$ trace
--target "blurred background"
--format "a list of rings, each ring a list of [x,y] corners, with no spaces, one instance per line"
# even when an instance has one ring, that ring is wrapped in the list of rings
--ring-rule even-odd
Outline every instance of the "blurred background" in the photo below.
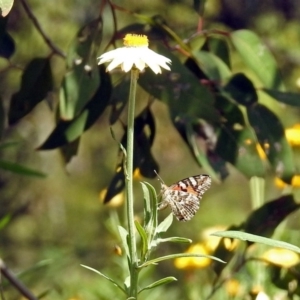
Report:
[[[122,281],[127,275],[123,273],[125,260],[119,252],[121,245],[115,226],[124,216],[123,195],[119,194],[107,204],[103,204],[106,189],[111,182],[120,159],[118,143],[111,136],[110,125],[112,106],[108,105],[90,128],[82,134],[80,138],[66,148],[40,149],[54,129],[59,120],[58,107],[61,85],[69,66],[66,57],[56,52],[45,41],[38,27],[63,54],[67,53],[81,28],[102,14],[103,20],[102,41],[96,52],[98,56],[105,51],[115,31],[112,9],[106,1],[48,1],[24,0],[15,2],[10,14],[2,20],[2,31],[8,33],[13,43],[0,57],[1,132],[0,157],[1,162],[0,188],[0,257],[35,294],[44,295],[44,299],[122,299],[118,291],[101,277],[79,265],[88,265]],[[300,8],[297,0],[236,1],[228,0],[213,0],[201,1],[201,19],[195,8],[197,1],[139,1],[124,1],[113,1],[117,30],[142,20],[138,16],[151,17],[159,15],[183,41],[193,35],[201,25],[203,29],[215,29],[229,32],[241,29],[248,29],[256,33],[274,56],[281,73],[287,92],[300,93]],[[243,223],[256,206],[251,199],[249,178],[233,165],[228,163],[228,176],[214,180],[211,189],[205,194],[196,217],[186,223],[174,222],[167,234],[187,237],[200,244],[207,240],[208,232]],[[195,161],[187,144],[173,125],[167,104],[155,99],[151,106],[156,128],[151,153],[159,167],[160,175],[168,185],[186,177],[208,172]],[[206,299],[212,285],[213,271],[210,264],[182,268],[170,260],[143,272],[140,281],[148,283],[163,276],[176,276],[179,282],[143,294],[140,299],[161,299],[162,290],[172,299]],[[35,58],[49,58],[52,73],[51,91],[27,113],[10,123],[9,116],[25,109],[17,105],[12,106],[12,99],[22,87],[22,77],[29,63]],[[300,120],[299,107],[286,105],[263,96],[260,100],[277,115],[285,129],[285,133],[292,148],[296,167],[299,160],[300,131],[298,125]],[[299,182],[295,179],[290,186],[278,179],[269,168],[264,177],[264,201],[275,199],[287,192],[299,197]],[[299,211],[294,210],[277,229],[276,237],[299,246]],[[135,209],[138,220],[143,217],[143,196],[139,182],[145,180],[153,184],[159,193],[160,183],[154,178],[144,178],[137,169],[135,173]],[[251,267],[242,278],[223,288],[222,293],[213,295],[212,299],[245,299],[235,291],[244,288],[243,283],[250,277]],[[232,70],[245,73],[256,83],[255,74],[246,66],[233,48],[229,45]],[[165,244],[156,251],[161,254],[175,253],[186,250],[188,246],[184,244]],[[115,122],[112,126],[117,138],[121,139],[127,109],[119,115],[120,122]],[[3,288],[9,299],[22,299],[16,290],[8,283],[4,281]],[[141,112],[146,102],[145,91],[140,91],[137,112]],[[169,214],[167,210],[160,213],[161,219]],[[31,13],[36,17],[38,25],[34,24]],[[76,155],[68,155],[76,147]],[[3,164],[9,161],[15,165]],[[273,289],[271,285],[263,290]]]

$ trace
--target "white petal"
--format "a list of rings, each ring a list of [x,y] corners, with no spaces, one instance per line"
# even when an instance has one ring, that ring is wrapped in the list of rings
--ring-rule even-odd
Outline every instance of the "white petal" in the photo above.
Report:
[[[134,63],[134,59],[133,61],[132,57],[129,56],[125,58],[123,63],[122,66],[122,70],[126,72],[127,72],[132,69]]]
[[[147,66],[151,68],[154,73],[161,73],[161,67],[170,70],[170,66],[166,65],[171,63],[171,60],[163,56],[158,54],[147,47],[123,47],[108,52],[101,55],[99,58],[100,59],[98,64],[106,63],[107,62],[112,62],[107,66],[107,71],[110,71],[120,65],[123,71],[127,72],[132,69],[133,65],[141,71]]]
[[[99,57],[100,60],[98,64],[101,64],[112,60],[118,57],[124,57],[125,55],[126,49],[124,46],[123,48],[119,48],[108,52],[103,54]]]
[[[113,59],[111,63],[107,66],[107,71],[110,71],[119,66],[122,64],[123,64],[123,62],[124,58],[118,58],[120,57]]]
[[[146,66],[145,62],[141,59],[140,58],[136,60],[135,63],[136,68],[140,70],[141,71],[143,71],[144,70]]]

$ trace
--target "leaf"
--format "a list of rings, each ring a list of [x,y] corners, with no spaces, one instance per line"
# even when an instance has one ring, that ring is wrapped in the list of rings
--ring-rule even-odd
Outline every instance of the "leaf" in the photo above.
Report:
[[[292,195],[287,195],[266,203],[262,206],[251,213],[247,219],[243,228],[246,232],[257,235],[268,237],[272,236],[277,226],[291,213],[296,210],[300,208],[300,204],[296,203]]]
[[[173,215],[171,212],[158,226],[156,229],[156,234],[159,234],[167,231],[171,225],[173,221]]]
[[[205,74],[209,79],[215,81],[219,83],[220,85],[222,81],[224,81],[231,76],[231,72],[226,64],[218,57],[214,54],[210,52],[204,51],[195,51],[193,54],[196,59],[197,59],[197,63],[199,67]]]
[[[146,232],[142,226],[141,226],[137,220],[135,220],[135,225],[138,232],[141,238],[142,245],[141,254],[142,261],[144,261],[147,253],[148,251],[148,241]]]
[[[165,242],[183,243],[192,243],[192,240],[187,238],[179,237],[170,237],[168,238],[159,238],[156,240],[158,245],[159,244]]]
[[[100,82],[96,58],[97,52],[101,42],[102,36],[102,19],[99,17],[80,29],[76,37],[73,41],[69,49],[67,56],[67,65],[68,69],[63,81],[60,93],[60,117],[64,120],[71,120],[81,113],[83,109],[91,98],[95,95]]]
[[[234,75],[226,85],[223,90],[228,93],[232,99],[233,99],[239,104],[246,106],[250,106],[258,102],[258,97],[255,88],[253,84],[244,74],[240,73]]]
[[[129,235],[127,231],[124,227],[120,226],[118,226],[118,229],[122,242],[124,248],[129,261],[131,260],[130,254],[128,246],[128,235]]]
[[[166,277],[164,278],[159,280],[147,286],[146,287],[139,290],[138,293],[139,294],[143,291],[147,290],[152,289],[161,285],[167,284],[174,281],[176,281],[178,280],[174,277]]]
[[[109,102],[112,88],[109,75],[105,72],[105,68],[103,66],[99,66],[99,74],[101,79],[101,83],[97,90],[95,94],[82,111],[77,117],[70,121],[66,121],[62,120],[58,123],[56,127],[47,139],[38,149],[41,150],[48,150],[57,148],[72,142],[79,138],[82,134],[82,133],[90,128],[102,114],[107,107]]]
[[[151,241],[151,248],[154,248],[158,246],[160,239],[160,234],[166,232],[171,225],[173,221],[173,214],[171,213],[155,228],[155,233],[154,237]]]
[[[126,294],[126,291],[116,282],[111,278],[105,275],[99,271],[95,269],[82,264],[81,265],[81,266],[94,272],[98,274],[106,279],[112,283],[113,283],[113,285],[117,287],[123,292]]]
[[[32,169],[26,167],[16,163],[0,160],[0,169],[1,169],[15,173],[26,176],[30,176],[44,178],[47,176],[46,174]]]
[[[282,92],[277,90],[267,89],[266,88],[262,90],[278,101],[289,105],[299,107],[300,105],[300,93]]]
[[[13,5],[14,1],[15,0],[0,0],[0,9],[2,17],[3,17],[7,16],[11,9]]]
[[[147,234],[149,238],[148,241],[151,241],[155,233],[155,231],[157,227],[158,222],[157,217],[158,213],[157,212],[157,198],[156,191],[152,185],[146,182],[141,182],[144,198],[144,226],[146,230]]]
[[[244,117],[242,112],[240,108],[236,102],[230,100],[228,96],[221,94],[217,94],[216,97],[215,106],[217,109],[222,118],[222,119],[226,126],[230,125],[234,127],[235,126],[244,127],[245,123]]]
[[[221,237],[235,238],[244,241],[248,241],[256,243],[259,243],[267,245],[274,247],[282,248],[286,249],[300,253],[300,248],[291,244],[284,242],[268,238],[255,235],[244,232],[236,231],[223,231],[221,232],[216,232],[211,235]]]
[[[201,16],[203,16],[204,12],[204,8],[206,0],[193,0],[193,7],[196,12]]]
[[[232,32],[229,36],[231,41],[245,63],[257,76],[261,81],[267,88],[271,88],[282,90],[284,87],[282,79],[275,60],[273,56],[266,46],[262,43],[257,35],[253,32],[249,30],[239,30]]]
[[[244,174],[249,177],[256,176],[264,177],[265,173],[265,168],[262,160],[258,155],[256,139],[253,133],[253,130],[247,127],[236,127],[226,123],[221,126],[219,135],[216,146],[215,151],[218,155],[226,161],[232,164]]]
[[[214,143],[216,136],[214,129],[211,125],[203,120],[190,120],[190,118],[176,118],[174,124],[177,130],[187,144],[193,156],[199,165],[204,168],[207,173],[215,180],[218,182],[219,178],[217,173],[221,172],[222,165],[218,164],[214,164],[217,162],[217,159],[210,160],[209,154],[209,148],[210,142]]]
[[[4,58],[8,59],[14,54],[15,50],[15,43],[13,39],[9,33],[7,31],[7,24],[8,18],[0,18],[0,57],[4,57]]]
[[[292,150],[286,139],[283,126],[277,116],[265,106],[258,103],[247,108],[247,113],[249,121],[251,125],[254,130],[258,140],[261,146],[264,150],[271,164],[273,169],[277,176],[281,178],[284,182],[290,183],[295,171],[295,165]]]
[[[217,38],[210,36],[207,40],[206,46],[208,51],[212,53],[220,59],[228,66],[229,70],[231,69],[230,56],[230,51],[228,45],[228,44],[225,39],[221,38]]]
[[[182,116],[202,118],[206,120],[218,120],[219,117],[214,107],[214,98],[208,87],[200,83],[196,76],[187,69],[176,56],[164,49],[160,49],[160,53],[172,60],[171,72],[164,72],[160,75],[155,75],[153,72],[146,69],[146,72],[140,76],[138,83],[144,89],[151,95],[167,104],[171,114],[172,120],[175,120],[178,116]]]
[[[21,83],[21,87],[19,91],[13,95],[11,101],[9,111],[9,124],[14,124],[27,114],[40,102],[45,99],[47,95],[53,88],[53,81],[51,67],[49,58],[35,58],[29,63],[23,73]]]
[[[220,259],[216,257],[202,254],[186,254],[180,253],[178,254],[173,254],[165,256],[164,256],[150,260],[138,266],[138,268],[142,268],[153,264],[157,264],[159,262],[166,260],[173,259],[181,257],[203,257],[218,261],[222,263],[226,263]]]

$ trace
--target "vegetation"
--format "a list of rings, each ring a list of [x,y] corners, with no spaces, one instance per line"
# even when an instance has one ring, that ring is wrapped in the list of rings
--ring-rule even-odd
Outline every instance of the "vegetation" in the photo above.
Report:
[[[7,0],[1,2],[0,67],[1,72],[0,141],[1,194],[0,205],[0,294],[2,299],[148,299],[174,298],[180,299],[254,299],[282,297],[286,299],[300,299],[299,222],[299,150],[300,140],[299,109],[300,103],[299,34],[299,9],[294,1],[253,2],[246,4],[222,0],[190,1],[152,1],[148,3],[133,1],[84,1],[56,3],[21,0],[17,2]],[[214,182],[201,201],[201,207],[194,218],[187,222],[174,221],[169,209],[157,211],[160,187],[156,177],[157,171],[167,185],[196,174],[209,174]],[[146,35],[150,42],[149,48],[171,60],[170,70],[156,75],[149,67],[141,72],[134,68],[127,73],[118,68],[106,72],[104,64],[98,65],[100,55],[121,45],[126,33]]]

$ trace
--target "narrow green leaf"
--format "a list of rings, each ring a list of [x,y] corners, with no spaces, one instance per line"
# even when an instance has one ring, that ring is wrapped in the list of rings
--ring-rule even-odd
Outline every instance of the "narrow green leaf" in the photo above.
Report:
[[[150,192],[148,186],[143,182],[141,182],[142,190],[143,190],[144,208],[144,227],[150,226],[150,223],[152,219],[152,206],[150,196]],[[152,224],[150,228],[153,226]]]
[[[275,60],[273,56],[265,44],[263,44],[258,36],[253,32],[249,30],[239,30],[232,32],[229,36],[234,46],[247,66],[254,72],[264,85],[268,88],[280,89],[284,89],[283,82],[278,68]]]
[[[159,235],[159,234],[167,231],[171,225],[173,221],[173,215],[171,212],[158,226],[156,229],[156,234]]]
[[[202,254],[186,254],[180,253],[178,254],[173,254],[165,256],[150,260],[138,266],[138,268],[142,268],[153,264],[157,264],[159,262],[166,260],[173,259],[181,257],[203,257],[218,261],[222,263],[227,263],[216,257]]]
[[[170,283],[171,282],[176,281],[178,280],[174,277],[173,277],[169,276],[171,277],[166,277],[155,282],[138,291],[138,295],[139,294],[143,291],[147,290],[152,289],[158,286]]]
[[[94,272],[98,274],[106,279],[112,283],[113,283],[113,285],[117,287],[123,292],[126,294],[126,292],[119,284],[109,277],[105,275],[99,271],[93,268],[81,264],[81,266]]]
[[[130,261],[131,259],[130,254],[128,246],[128,235],[129,235],[127,231],[124,227],[120,226],[118,226],[119,233],[122,241],[123,246],[125,250],[127,256]]]
[[[224,231],[220,232],[216,232],[212,234],[213,236],[224,237],[240,239],[240,240],[253,242],[255,243],[259,243],[267,245],[274,247],[282,248],[286,249],[300,253],[300,248],[291,244],[284,242],[268,238],[255,235],[244,232],[238,231]]]
[[[130,290],[130,286],[131,282],[130,279],[130,275],[126,277],[124,281],[124,285],[125,289],[127,291],[127,295]],[[130,297],[130,298],[125,299],[127,300],[137,300],[135,299],[134,299]]]
[[[152,185],[146,182],[143,183],[148,190],[149,195],[150,199],[150,215],[151,221],[147,224],[144,226],[147,233],[148,239],[148,244],[150,244],[155,234],[155,231],[157,227],[158,221],[157,201],[157,198],[156,191]]]
[[[168,242],[183,243],[192,243],[192,240],[187,238],[181,237],[170,237],[168,238],[159,238],[156,240],[158,245],[159,244],[164,242]]]
[[[135,225],[138,232],[141,238],[142,243],[141,256],[143,262],[148,251],[148,242],[147,235],[144,229],[139,223],[136,219],[135,221]]]
[[[299,107],[300,105],[300,93],[282,92],[277,90],[267,89],[266,88],[262,90],[278,101],[289,105]]]
[[[13,172],[22,175],[29,176],[33,176],[37,177],[44,178],[47,176],[46,174],[32,169],[26,167],[19,164],[6,161],[0,160],[0,169]]]

